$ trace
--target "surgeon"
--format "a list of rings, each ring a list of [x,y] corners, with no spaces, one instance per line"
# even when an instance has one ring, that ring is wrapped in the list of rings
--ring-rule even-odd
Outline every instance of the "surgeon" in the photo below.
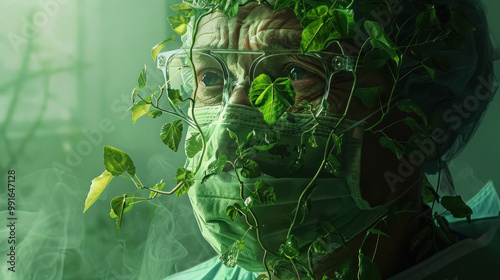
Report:
[[[481,239],[467,233],[467,228],[477,229],[475,222],[469,223],[477,205],[489,205],[484,216],[498,216],[498,196],[491,185],[466,205],[455,193],[447,163],[461,151],[477,127],[497,88],[493,67],[494,54],[481,2],[473,0],[449,1],[305,1],[234,2],[214,1],[182,6],[194,10],[191,20],[192,33],[185,35],[184,49],[158,54],[158,66],[164,71],[167,87],[192,102],[187,112],[193,119],[186,144],[203,139],[203,151],[189,155],[185,167],[195,171],[194,183],[187,192],[202,235],[220,256],[166,279],[305,279],[493,279],[499,275],[499,233],[493,225]],[[468,225],[457,229],[446,220],[446,216]],[[437,183],[430,184],[425,174],[437,174]]]

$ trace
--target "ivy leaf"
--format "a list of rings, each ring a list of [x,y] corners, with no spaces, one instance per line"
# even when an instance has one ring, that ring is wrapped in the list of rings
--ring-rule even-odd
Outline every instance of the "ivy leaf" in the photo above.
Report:
[[[151,104],[151,96],[149,96],[145,98],[138,101],[134,103],[131,110],[132,114],[132,123],[133,121],[134,125],[138,118],[142,116],[148,112],[150,108]]]
[[[179,14],[184,15],[182,16],[189,17],[194,16],[196,11],[189,5],[184,3],[179,3],[181,4],[178,4],[170,6],[171,9],[175,11]]]
[[[241,207],[238,203],[234,203],[234,204],[227,207],[226,210],[226,215],[233,221],[235,221],[239,214],[239,209],[240,211]]]
[[[377,265],[370,258],[366,257],[363,253],[359,253],[358,258],[359,266],[358,275],[358,279],[361,280],[381,280],[383,279],[380,271]]]
[[[407,117],[403,119],[403,121],[412,131],[417,132],[423,132],[424,130],[417,122],[416,120],[411,117]]]
[[[242,176],[246,178],[255,178],[261,175],[261,171],[259,166],[255,161],[247,159],[247,160],[244,161],[242,170],[240,171]]]
[[[125,193],[123,196],[115,197],[111,202],[111,208],[113,212],[117,217],[116,218],[116,224],[118,231],[119,229],[120,232],[121,228],[122,219],[124,211],[127,206],[127,196]]]
[[[132,103],[135,103],[135,99],[138,92],[138,86],[136,86],[133,90],[131,95]]]
[[[381,146],[388,149],[392,151],[396,154],[397,158],[400,159],[404,154],[404,147],[397,141],[393,139],[386,137],[381,137],[379,141],[380,141]]]
[[[355,266],[355,262],[351,258],[347,258],[338,265],[335,271],[335,277],[339,280],[354,280],[356,279]]]
[[[372,108],[376,105],[380,103],[380,94],[384,92],[385,87],[382,86],[380,87],[357,88],[356,88],[354,92],[354,96],[359,98],[362,102],[367,108]]]
[[[152,52],[151,52],[153,60],[156,61],[156,58],[158,54],[167,44],[175,39],[175,35],[174,35],[169,38],[165,40],[160,43],[159,43],[152,48]]]
[[[453,29],[458,32],[461,33],[465,33],[473,31],[477,29],[464,17],[458,12],[453,10],[450,15],[450,23]]]
[[[364,25],[365,29],[368,34],[372,39],[370,42],[372,46],[376,49],[384,50],[395,62],[399,64],[400,59],[396,51],[397,47],[388,36],[384,31],[384,27],[379,23],[375,21],[365,21]]]
[[[193,133],[190,138],[186,141],[186,155],[188,158],[192,158],[202,150],[203,146],[202,139],[200,133]]]
[[[238,258],[240,250],[240,240],[237,240],[230,246],[226,252],[222,254],[219,258],[226,267],[230,268],[234,268],[236,265]]]
[[[138,80],[138,85],[139,89],[141,89],[147,87],[146,78],[146,73],[147,69],[146,65],[144,65],[140,73]]]
[[[165,184],[162,179],[159,183],[156,184],[152,187],[153,189],[161,191],[164,188]],[[154,192],[155,191],[150,191],[149,199],[150,197],[150,199],[154,197],[156,194],[156,197],[158,197],[162,194],[158,193]]]
[[[96,201],[104,190],[115,176],[112,175],[109,171],[105,170],[101,175],[93,179],[90,188],[89,192],[85,201],[85,207],[83,213]]]
[[[343,247],[347,247],[346,242],[344,238],[340,232],[334,227],[329,223],[325,221],[323,221],[322,220],[321,225],[323,229],[326,233],[326,236],[330,237],[332,243],[333,242],[342,245]]]
[[[427,124],[427,119],[425,115],[419,106],[412,100],[408,99],[403,99],[405,100],[398,101],[396,104],[398,109],[401,111],[409,113],[413,113],[417,114],[424,122],[426,126]]]
[[[192,171],[188,170],[183,167],[179,167],[176,171],[176,175],[175,178],[178,185],[181,181],[183,183],[182,187],[181,187],[177,190],[176,195],[177,197],[182,195],[188,192],[190,188],[194,183],[194,174]]]
[[[326,165],[325,163],[325,168],[328,173],[332,174],[337,177],[341,175],[340,172],[341,164],[339,160],[334,155],[330,154],[327,158]]]
[[[167,95],[170,101],[174,106],[178,106],[178,104],[180,97],[180,90],[176,89],[167,89]]]
[[[418,15],[416,20],[417,26],[416,24],[417,29],[430,29],[438,27],[439,23],[439,20],[436,14],[436,11],[434,7],[430,5],[429,9],[428,10],[423,12]]]
[[[156,110],[151,110],[153,111],[149,111],[146,115],[147,116],[152,116],[154,118],[160,117],[162,115],[162,111]]]
[[[253,80],[250,90],[249,95],[250,102],[262,112],[264,116],[264,120],[271,125],[275,123],[289,107],[295,103],[295,94],[289,78],[279,78],[272,82],[270,77],[266,74],[262,74]]]
[[[336,9],[328,10],[327,6],[323,5],[312,9],[307,12],[301,22],[304,27],[302,34],[301,47],[302,52],[313,51],[319,51],[325,49],[331,41],[343,38],[352,38],[359,30],[358,25],[355,23],[353,10],[349,9]]]
[[[190,21],[190,17],[187,17],[181,14],[175,14],[177,15],[172,15],[168,17],[168,20],[173,30],[181,36],[183,36],[187,31],[187,25],[188,25]]]
[[[180,142],[182,135],[183,128],[181,120],[175,120],[175,121],[171,123],[167,123],[162,127],[160,135],[161,139],[164,143],[164,144],[175,152],[177,152]]]
[[[321,254],[325,254],[329,253],[328,246],[328,244],[327,244],[324,236],[320,236],[312,243],[314,252]]]
[[[391,59],[387,54],[386,52],[381,50],[375,49],[374,49],[366,53],[363,59],[363,69],[374,70],[379,69],[383,67],[387,64],[388,58]]]
[[[428,73],[430,77],[431,77],[434,82],[435,82],[435,69],[432,68],[426,65],[422,62],[421,63],[421,64]]]
[[[276,11],[290,7],[295,5],[295,2],[297,2],[297,0],[277,0],[274,5],[274,11]]]
[[[214,175],[216,175],[223,171],[225,169],[227,162],[227,157],[224,155],[220,155],[218,159],[214,161],[209,164],[206,171],[205,170],[205,175],[202,179],[201,184],[204,184],[208,178]]]
[[[254,199],[260,203],[270,205],[272,205],[276,203],[276,196],[274,192],[274,188],[270,184],[265,181],[261,180],[257,180],[254,185],[255,191],[252,195]]]
[[[317,148],[318,146],[315,135],[313,134],[311,134],[310,138],[309,136],[308,142],[312,148]]]
[[[135,167],[133,162],[131,158],[124,152],[115,148],[108,146],[104,146],[104,163],[106,170],[110,172],[114,176],[118,176],[125,172],[126,172],[131,176],[135,176]]]
[[[231,16],[229,17],[233,17],[237,14],[240,1],[230,0],[219,0],[219,5],[217,9],[218,10],[225,14]]]
[[[456,218],[467,218],[467,221],[470,223],[472,213],[473,213],[472,209],[464,202],[460,195],[456,196],[445,196],[441,198],[441,205],[446,209]]]
[[[280,253],[284,254],[287,258],[292,259],[296,258],[299,254],[299,250],[298,246],[297,241],[293,235],[290,235],[286,241],[285,243],[280,246]]]

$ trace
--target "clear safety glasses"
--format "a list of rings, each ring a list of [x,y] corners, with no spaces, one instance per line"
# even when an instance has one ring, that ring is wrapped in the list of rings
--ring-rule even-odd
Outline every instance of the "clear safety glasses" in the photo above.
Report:
[[[300,51],[288,50],[251,51],[243,50],[209,50],[199,49],[193,50],[192,63],[187,52],[183,49],[159,53],[156,61],[158,68],[162,70],[164,75],[167,89],[179,89],[182,98],[193,98],[195,86],[194,70],[195,71],[198,85],[196,96],[196,107],[223,105],[229,101],[236,85],[243,86],[247,92],[254,79],[262,74],[267,74],[273,81],[277,78],[285,77],[289,78],[295,92],[296,100],[305,100],[312,103],[321,104],[327,99],[331,80],[333,75],[340,72],[354,72],[356,57],[336,53],[318,52],[300,53]]]

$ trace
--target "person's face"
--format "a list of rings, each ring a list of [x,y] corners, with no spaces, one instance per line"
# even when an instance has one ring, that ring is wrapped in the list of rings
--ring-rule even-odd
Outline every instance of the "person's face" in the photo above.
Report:
[[[220,13],[214,13],[202,19],[200,23],[194,47],[200,49],[264,50],[277,49],[287,49],[298,50],[300,46],[301,34],[303,29],[293,11],[286,9],[276,12],[265,6],[252,2],[239,8],[238,14],[233,18]],[[255,56],[249,55],[227,56],[228,70],[236,75],[241,85],[235,86],[228,103],[250,105],[247,95],[249,85],[243,86],[247,81],[248,71]],[[353,75],[347,72],[334,75],[329,89],[328,100],[330,104],[330,112],[337,114],[344,114],[349,98],[353,82]],[[320,103],[324,93],[325,83],[318,82],[313,79],[309,80],[304,78],[299,81],[292,81],[296,94],[296,105],[305,100],[316,106]],[[359,71],[357,87],[373,87],[389,83],[384,75],[379,71],[364,72]],[[359,99],[352,97],[347,116],[349,119],[360,120],[377,108],[367,109]],[[336,44],[332,44],[327,51],[340,53],[340,47]],[[204,73],[198,73],[200,88],[204,85],[202,79]],[[310,65],[306,71],[314,72],[317,65]],[[299,69],[298,74],[307,78],[307,74],[304,75],[304,69]],[[199,97],[209,106],[210,100],[203,100],[203,96]],[[267,73],[271,76],[276,73]]]
[[[293,11],[286,9],[276,12],[265,6],[254,2],[239,7],[238,14],[233,18],[220,13],[214,13],[202,19],[200,23],[194,47],[202,49],[268,50],[273,49],[289,49],[298,50],[300,46],[301,34],[303,29]],[[343,114],[348,106],[346,118],[353,120],[362,120],[386,103],[393,83],[387,70],[357,70],[356,88],[384,86],[385,90],[380,96],[380,105],[372,108],[367,108],[358,97],[350,97],[354,79],[352,73],[335,74],[332,79],[328,93],[329,111],[335,114]],[[397,168],[398,161],[392,152],[387,149],[381,148],[379,141],[380,136],[365,132],[363,139],[361,173],[361,186],[363,197],[373,205],[383,204],[397,196],[399,192],[391,193],[383,175],[385,171]],[[228,59],[229,70],[238,76],[238,81],[242,82],[234,88],[228,103],[247,105],[251,106],[248,96],[248,70],[253,59],[251,56],[240,56],[236,59]],[[318,105],[321,101],[325,88],[319,89],[311,85],[311,90],[305,94],[296,96],[296,105],[305,99],[314,105]],[[405,139],[409,138],[407,129],[394,126],[396,139]],[[336,44],[332,44],[327,51],[340,53],[340,47]],[[380,114],[376,114],[369,119],[367,123],[374,123],[380,118]],[[389,124],[395,120],[390,115],[386,120]],[[402,116],[395,116],[398,120]],[[198,80],[202,87],[202,81]]]

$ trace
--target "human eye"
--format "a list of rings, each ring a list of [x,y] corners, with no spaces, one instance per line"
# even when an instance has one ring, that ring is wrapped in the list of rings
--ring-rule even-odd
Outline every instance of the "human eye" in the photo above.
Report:
[[[199,72],[198,77],[198,81],[201,86],[206,87],[222,87],[224,83],[224,79],[221,71],[217,69],[213,68],[207,68]]]

